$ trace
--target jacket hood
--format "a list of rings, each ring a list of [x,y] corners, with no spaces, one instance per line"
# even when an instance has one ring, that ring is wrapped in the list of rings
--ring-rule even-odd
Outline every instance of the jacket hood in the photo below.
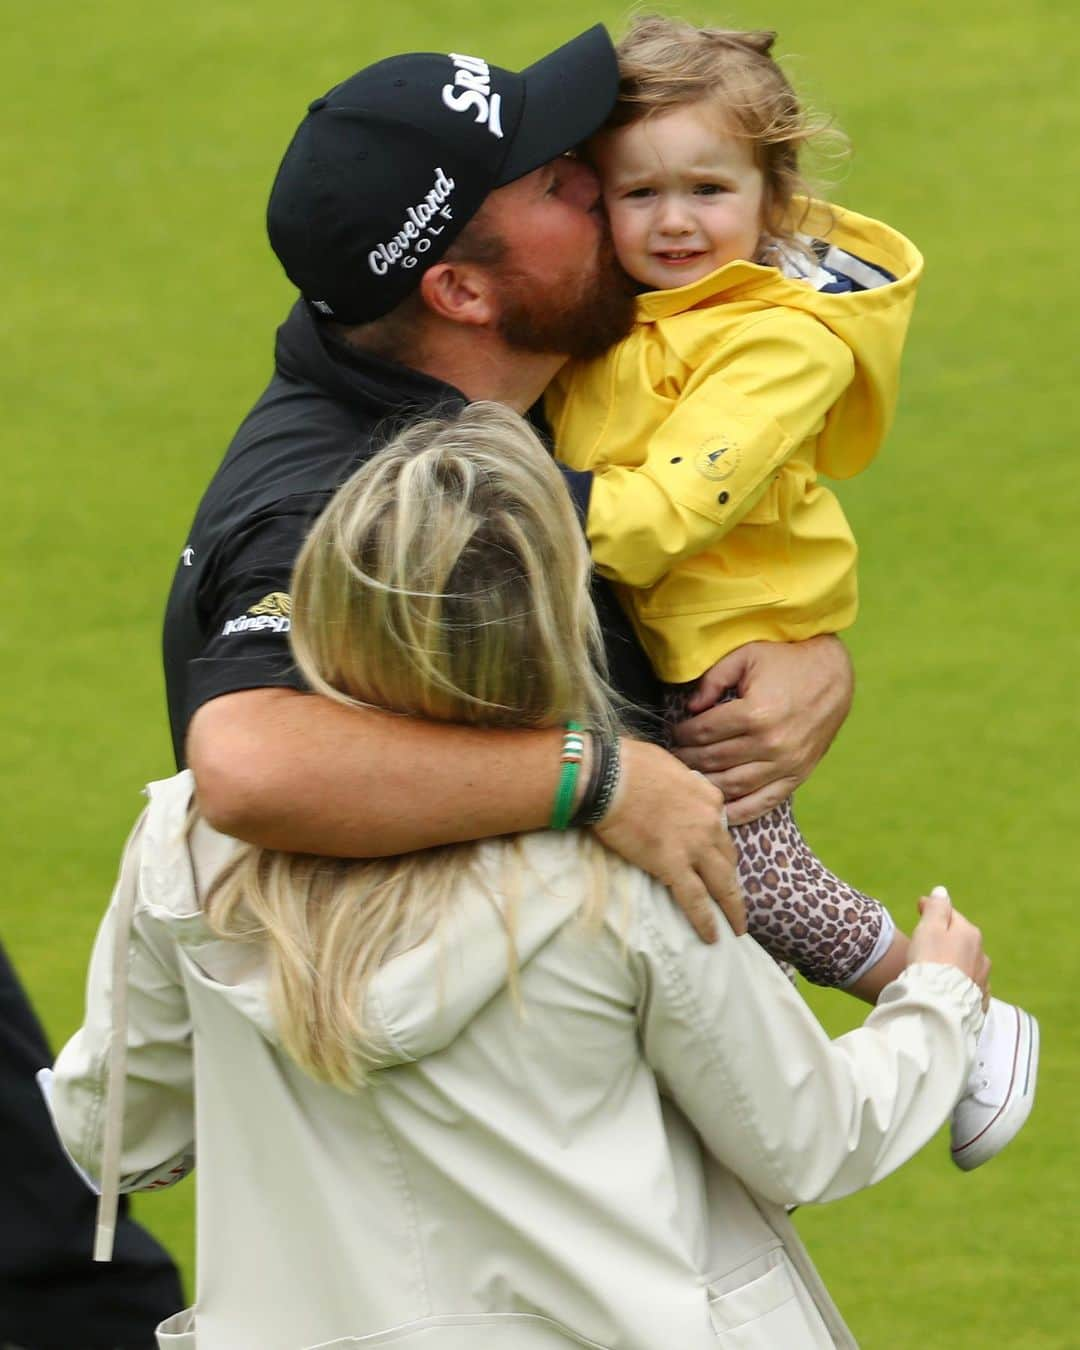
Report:
[[[898,393],[897,371],[924,261],[917,248],[899,232],[882,223],[843,208],[818,204],[810,208],[803,236],[820,263],[816,269],[791,256],[782,270],[739,260],[688,286],[639,296],[638,318],[647,323],[720,303],[768,304],[805,312],[833,331],[850,348],[856,365],[851,384],[829,413],[816,450],[821,471],[834,478],[847,478],[864,469],[877,452],[893,420]]]
[[[367,1067],[380,1069],[414,1061],[448,1047],[471,1021],[510,982],[508,912],[512,912],[517,965],[523,966],[577,913],[586,892],[580,852],[572,836],[559,836],[561,850],[553,857],[550,835],[544,834],[543,894],[512,904],[523,874],[531,871],[530,838],[486,841],[477,848],[475,873],[463,883],[459,898],[437,936],[390,960],[370,984],[363,1017],[372,1034]],[[235,1010],[256,1025],[266,1040],[277,1046],[281,1040],[271,1011],[266,956],[259,945],[220,940],[209,931],[199,901],[238,845],[199,820],[191,830],[188,825],[194,782],[188,770],[170,779],[149,784],[138,877],[139,905],[168,929],[184,956]]]
[[[448,399],[463,401],[464,396],[445,383],[412,368],[365,353],[353,352],[344,344],[336,341],[315,321],[306,302],[299,299],[277,331],[275,346],[275,361],[278,372],[288,380],[313,384],[343,403],[366,409],[375,421],[388,414],[417,407],[429,409]]]

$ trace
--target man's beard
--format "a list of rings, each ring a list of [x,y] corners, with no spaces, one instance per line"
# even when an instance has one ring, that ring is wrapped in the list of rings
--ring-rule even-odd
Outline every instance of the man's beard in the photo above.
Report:
[[[574,294],[565,294],[565,289],[519,269],[498,267],[500,312],[498,331],[507,344],[519,350],[589,360],[602,354],[629,332],[634,318],[634,287],[618,263],[608,236],[602,237],[592,273],[581,279]]]

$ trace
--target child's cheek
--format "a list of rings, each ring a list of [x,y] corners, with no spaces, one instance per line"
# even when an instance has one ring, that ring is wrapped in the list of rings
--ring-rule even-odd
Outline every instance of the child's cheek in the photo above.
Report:
[[[635,228],[635,222],[632,214],[623,203],[612,202],[607,205],[607,212],[616,253],[621,254],[634,248],[640,234],[640,229]]]

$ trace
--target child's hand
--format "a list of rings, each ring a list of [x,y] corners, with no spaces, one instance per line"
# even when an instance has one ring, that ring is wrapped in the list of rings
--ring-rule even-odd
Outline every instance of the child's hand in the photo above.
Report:
[[[918,962],[934,962],[956,966],[973,980],[982,991],[984,1010],[989,1002],[989,977],[992,964],[983,949],[981,931],[954,908],[945,888],[938,886],[928,896],[919,900],[920,919],[911,938],[907,960],[908,965]]]

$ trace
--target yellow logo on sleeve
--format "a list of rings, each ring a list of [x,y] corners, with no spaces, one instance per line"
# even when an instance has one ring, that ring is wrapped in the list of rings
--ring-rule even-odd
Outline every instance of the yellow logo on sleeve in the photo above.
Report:
[[[267,615],[277,617],[289,617],[291,613],[291,598],[289,594],[282,592],[275,592],[267,595],[259,602],[249,608],[248,613],[254,615]]]
[[[222,636],[256,632],[289,633],[291,626],[291,598],[288,593],[274,592],[265,596],[242,615],[226,621],[222,630]]]

